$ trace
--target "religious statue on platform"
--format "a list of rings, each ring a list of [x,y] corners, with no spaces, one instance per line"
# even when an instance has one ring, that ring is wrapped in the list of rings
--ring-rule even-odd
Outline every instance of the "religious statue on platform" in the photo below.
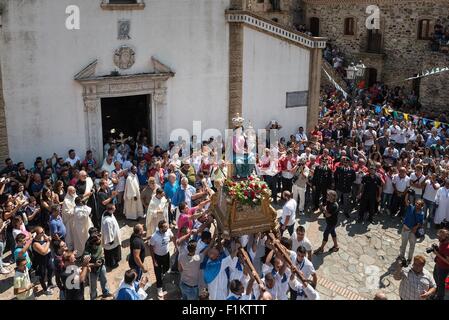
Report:
[[[255,166],[255,153],[252,152],[256,145],[256,137],[254,129],[251,126],[248,131],[243,128],[244,120],[238,113],[232,120],[234,128],[233,138],[232,143],[233,141],[233,164],[235,169],[234,171],[235,175],[238,179],[242,178],[246,178],[250,176]],[[251,152],[248,152],[248,142],[250,142]],[[248,132],[249,134],[249,141],[248,138]],[[252,147],[254,144],[254,148]]]

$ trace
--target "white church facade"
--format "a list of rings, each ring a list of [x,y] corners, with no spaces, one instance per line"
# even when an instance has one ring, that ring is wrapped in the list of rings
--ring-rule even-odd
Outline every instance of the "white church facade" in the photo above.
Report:
[[[165,147],[174,130],[181,128],[191,132],[193,121],[200,121],[203,132],[213,127],[221,131],[230,127],[230,120],[238,113],[251,122],[255,129],[265,128],[270,120],[277,120],[283,127],[280,134],[287,137],[300,126],[308,127],[314,123],[318,113],[321,58],[326,39],[308,37],[247,11],[243,0],[56,0],[23,1],[0,0],[1,17],[0,38],[1,88],[0,117],[3,112],[6,125],[2,132],[6,147],[0,148],[3,159],[8,155],[16,161],[25,161],[28,165],[37,156],[49,157],[55,152],[64,156],[71,147],[81,156],[87,150],[92,150],[96,158],[103,158],[103,141],[111,130],[131,130],[137,126],[147,128],[151,143]],[[79,7],[79,29],[69,30],[65,22],[70,15],[65,10],[72,5]]]

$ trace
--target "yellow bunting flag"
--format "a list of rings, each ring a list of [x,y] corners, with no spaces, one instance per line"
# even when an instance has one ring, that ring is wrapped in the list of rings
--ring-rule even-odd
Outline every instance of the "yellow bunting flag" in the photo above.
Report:
[[[439,127],[441,123],[439,121],[435,121],[434,124],[434,125],[437,129]]]
[[[404,118],[407,122],[408,120],[409,115],[405,113],[403,114],[404,116]]]

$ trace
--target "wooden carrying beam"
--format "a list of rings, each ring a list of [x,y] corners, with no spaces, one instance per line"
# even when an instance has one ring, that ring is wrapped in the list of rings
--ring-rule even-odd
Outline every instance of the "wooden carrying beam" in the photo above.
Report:
[[[295,273],[303,284],[305,284],[305,282],[299,271],[294,265],[290,258],[290,254],[287,248],[283,245],[280,242],[275,236],[272,232],[270,232],[267,234],[271,241],[272,241],[273,245],[283,257],[286,262],[288,266],[292,271],[295,270]]]
[[[241,254],[245,264],[247,265],[256,281],[259,285],[263,284],[263,283],[252,262],[248,254],[244,248],[241,247],[238,249]]]

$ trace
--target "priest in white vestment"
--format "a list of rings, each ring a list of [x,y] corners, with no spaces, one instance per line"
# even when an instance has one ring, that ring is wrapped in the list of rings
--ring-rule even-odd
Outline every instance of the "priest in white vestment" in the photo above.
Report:
[[[435,213],[434,223],[437,225],[441,224],[445,219],[448,223],[449,221],[449,179],[446,179],[445,184],[445,185],[438,190],[435,197],[435,203],[437,206]]]
[[[134,165],[131,169],[131,173],[128,176],[126,180],[124,195],[124,213],[127,219],[133,220],[137,220],[139,217],[143,217],[143,206],[141,200],[139,187],[139,183],[137,175],[137,169]]]
[[[146,223],[147,235],[152,235],[156,231],[159,221],[163,220],[168,221],[168,201],[164,195],[163,189],[158,188],[152,198],[148,207],[146,219]]]
[[[73,234],[75,226],[74,225],[74,210],[76,206],[75,201],[76,196],[77,198],[75,186],[68,186],[67,193],[64,199],[62,207],[62,214],[61,214],[63,222],[66,228],[66,232],[65,241],[69,249],[72,250],[74,246],[73,241]]]
[[[76,258],[80,257],[84,251],[86,242],[89,237],[89,233],[88,232],[91,227],[93,227],[93,224],[89,216],[92,209],[88,206],[83,204],[82,199],[78,196],[75,200],[76,205],[74,209],[74,214],[73,219],[74,227],[72,235],[74,250],[76,250]]]

